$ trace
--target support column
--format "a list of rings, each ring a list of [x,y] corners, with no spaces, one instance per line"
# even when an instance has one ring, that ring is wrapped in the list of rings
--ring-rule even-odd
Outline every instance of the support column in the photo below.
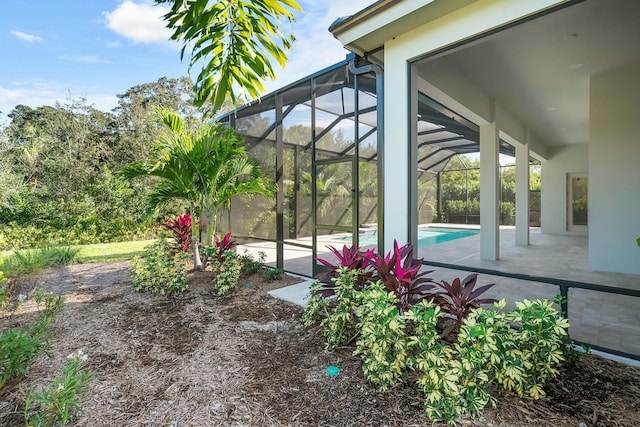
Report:
[[[499,130],[495,121],[486,125],[480,126],[480,223],[481,227],[480,236],[480,258],[483,260],[495,260],[499,259],[499,192],[500,188],[499,183]]]
[[[284,238],[284,164],[283,121],[283,103],[281,95],[275,95],[276,130],[276,183],[277,187],[276,198],[276,268],[284,268],[284,248],[283,244]]]
[[[529,217],[529,191],[530,187],[529,148],[529,142],[530,134],[527,130],[524,144],[516,144],[515,150],[516,152],[516,182],[515,203],[516,245],[527,246],[530,242]]]
[[[408,69],[409,80],[408,91],[409,115],[407,123],[408,143],[408,154],[407,165],[409,185],[408,216],[408,242],[417,248],[418,243],[417,230],[419,220],[418,207],[418,142],[417,128],[418,108],[417,73],[415,65],[409,64]]]
[[[409,211],[410,201],[410,173],[408,169],[410,162],[410,132],[408,128],[409,124],[417,118],[410,118],[410,91],[415,89],[415,85],[411,85],[411,77],[406,60],[401,57],[388,58],[389,52],[385,51],[384,106],[384,156],[377,161],[383,162],[384,176],[377,179],[384,179],[384,248],[378,248],[379,253],[383,253],[392,249],[394,238],[401,245],[409,241],[409,229],[410,215]]]

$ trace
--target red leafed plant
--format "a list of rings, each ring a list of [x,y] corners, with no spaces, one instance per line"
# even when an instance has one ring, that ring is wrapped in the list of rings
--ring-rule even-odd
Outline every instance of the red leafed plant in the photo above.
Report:
[[[214,235],[214,244],[217,249],[217,260],[220,265],[224,261],[223,253],[229,250],[231,250],[237,245],[235,240],[231,240],[231,232],[229,232],[223,236],[222,239],[219,239],[218,236]]]
[[[412,258],[414,249],[410,243],[399,247],[397,241],[394,240],[394,249],[387,254],[384,258],[372,251],[367,253],[367,264],[374,270],[373,277],[373,281],[378,280],[382,281],[386,290],[394,293],[398,300],[398,308],[401,313],[408,311],[411,307],[427,297],[432,296],[433,280],[425,276],[431,273],[434,270],[420,272],[423,259],[416,259]]]
[[[350,246],[344,245],[341,251],[332,246],[326,246],[337,259],[337,263],[333,263],[325,259],[317,258],[317,261],[327,267],[327,271],[319,273],[316,278],[323,284],[319,292],[326,297],[333,295],[334,283],[333,279],[337,278],[339,274],[337,271],[345,267],[351,270],[360,270],[361,273],[356,284],[356,288],[362,289],[371,278],[371,274],[365,271],[368,257],[373,256],[373,250],[369,250],[364,253],[360,252],[359,247],[355,246]]]
[[[463,281],[456,277],[451,284],[443,280],[436,284],[434,302],[445,312],[455,316],[457,320],[459,326],[472,309],[480,307],[481,304],[492,304],[498,300],[491,298],[480,298],[481,295],[496,284],[490,284],[475,288],[477,281],[478,273],[467,276]]]
[[[165,228],[171,232],[175,241],[174,249],[180,252],[190,252],[191,248],[192,220],[189,212],[172,219],[168,219],[161,223],[159,225]]]

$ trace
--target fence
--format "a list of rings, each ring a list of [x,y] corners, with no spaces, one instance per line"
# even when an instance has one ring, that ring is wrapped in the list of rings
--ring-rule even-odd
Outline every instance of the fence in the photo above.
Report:
[[[511,273],[495,270],[476,267],[469,267],[446,263],[431,261],[423,261],[423,265],[448,269],[465,271],[520,280],[554,285],[559,288],[559,293],[562,297],[562,301],[560,307],[560,311],[565,318],[569,318],[569,290],[572,288],[618,295],[635,298],[640,298],[640,290],[613,287],[561,279],[515,273]],[[636,354],[591,343],[578,340],[574,340],[576,344],[585,345],[593,349],[619,356],[640,361],[640,354]],[[630,325],[636,328],[637,325]]]

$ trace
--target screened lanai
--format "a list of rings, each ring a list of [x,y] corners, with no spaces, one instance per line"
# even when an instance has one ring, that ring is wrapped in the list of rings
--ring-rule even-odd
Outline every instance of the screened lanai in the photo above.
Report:
[[[348,58],[343,61],[218,118],[219,122],[226,123],[244,137],[247,153],[260,163],[265,173],[277,182],[277,195],[274,201],[261,196],[236,198],[232,201],[230,210],[222,215],[221,230],[229,231],[243,243],[272,254],[268,262],[285,270],[307,275],[316,273],[318,268],[315,258],[326,251],[326,245],[354,244],[380,248],[384,239],[376,230],[381,230],[383,187],[377,176],[383,176],[381,158],[384,154],[384,143],[378,128],[380,99],[375,95],[382,82],[374,66]],[[421,93],[419,99],[416,151],[418,162],[418,220],[423,225],[441,219],[443,202],[439,190],[442,183],[442,173],[457,155],[479,152],[479,127]],[[513,147],[502,141],[500,146],[502,154],[513,155]],[[376,238],[361,242],[362,235]]]

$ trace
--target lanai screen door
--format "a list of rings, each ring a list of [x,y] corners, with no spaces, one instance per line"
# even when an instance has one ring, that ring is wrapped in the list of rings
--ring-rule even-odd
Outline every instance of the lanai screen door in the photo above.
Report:
[[[314,194],[314,205],[315,209],[313,233],[314,245],[314,254],[313,275],[322,270],[322,265],[315,260],[324,250],[327,238],[340,239],[329,244],[339,248],[344,244],[358,245],[358,234],[357,183],[356,161],[354,156],[344,156],[337,158],[316,160],[315,167]]]

